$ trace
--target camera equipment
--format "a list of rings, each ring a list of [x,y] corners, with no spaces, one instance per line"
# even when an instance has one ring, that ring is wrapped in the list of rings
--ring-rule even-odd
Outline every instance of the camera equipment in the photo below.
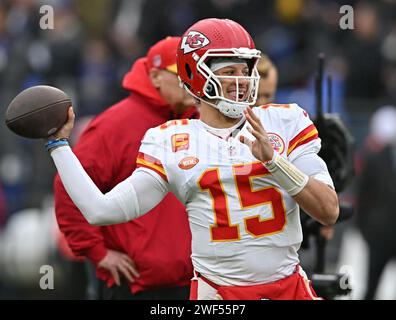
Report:
[[[353,158],[353,152],[354,140],[352,135],[338,114],[331,113],[332,95],[332,80],[331,76],[327,76],[328,113],[323,113],[323,89],[324,67],[325,54],[320,53],[318,57],[318,73],[315,80],[316,112],[316,117],[314,123],[321,139],[322,147],[318,155],[326,162],[330,174],[333,180],[337,192],[342,192],[351,181],[354,175]],[[301,247],[306,249],[309,248],[309,238],[311,235],[315,237],[316,251],[316,264],[314,268],[314,272],[311,276],[313,288],[318,295],[326,299],[333,299],[335,296],[348,294],[351,290],[348,280],[348,274],[325,274],[325,256],[327,240],[320,233],[320,224],[305,213],[301,218],[304,239]],[[349,219],[353,214],[353,207],[342,204],[340,208],[339,222]]]

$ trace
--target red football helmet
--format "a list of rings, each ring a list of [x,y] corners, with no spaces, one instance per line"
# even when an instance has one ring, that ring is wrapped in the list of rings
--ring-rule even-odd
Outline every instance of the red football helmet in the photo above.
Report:
[[[188,92],[200,100],[206,97],[205,102],[218,109],[224,114],[232,118],[237,118],[242,116],[243,112],[247,106],[255,104],[257,96],[259,78],[259,74],[256,66],[260,57],[260,51],[255,49],[254,43],[248,32],[240,25],[232,20],[211,18],[202,20],[196,23],[187,30],[180,40],[177,55],[177,62],[179,78]],[[210,61],[215,58],[222,58],[239,59],[246,63],[249,68],[249,74],[246,76],[218,76],[214,74],[210,68]],[[239,81],[244,80],[249,82],[249,90],[240,102],[237,94],[236,100],[225,98],[219,78],[231,78],[236,82],[237,90]]]

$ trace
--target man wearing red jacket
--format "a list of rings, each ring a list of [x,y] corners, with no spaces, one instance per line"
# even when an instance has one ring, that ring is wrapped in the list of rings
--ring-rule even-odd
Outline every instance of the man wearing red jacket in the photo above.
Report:
[[[86,257],[96,265],[96,275],[101,281],[99,296],[106,299],[188,299],[192,267],[190,259],[191,249],[191,237],[185,208],[171,193],[148,214],[136,220],[112,226],[95,227],[90,225],[75,206],[67,194],[58,176],[54,180],[56,217],[60,228],[75,256]],[[92,121],[82,135],[75,147],[74,151],[85,169],[102,192],[107,192],[130,175],[135,169],[139,146],[146,131],[171,119],[196,116],[197,111],[193,105],[194,101],[179,85],[176,66],[176,54],[179,37],[168,37],[150,48],[146,57],[137,60],[123,79],[123,87],[131,93],[128,97],[106,110]]]

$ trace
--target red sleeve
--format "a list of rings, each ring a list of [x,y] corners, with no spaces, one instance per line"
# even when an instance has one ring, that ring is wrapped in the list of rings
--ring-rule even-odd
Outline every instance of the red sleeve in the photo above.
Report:
[[[102,233],[100,227],[90,225],[69,197],[58,175],[56,175],[54,182],[55,211],[58,224],[61,231],[63,233],[70,248],[77,257],[87,257],[96,265],[106,255],[107,251]],[[112,174],[113,170],[112,165],[114,162],[102,136],[101,138],[92,126],[83,135],[73,151],[79,159],[83,167],[94,182],[102,192],[107,192],[109,188],[109,183],[112,179]]]

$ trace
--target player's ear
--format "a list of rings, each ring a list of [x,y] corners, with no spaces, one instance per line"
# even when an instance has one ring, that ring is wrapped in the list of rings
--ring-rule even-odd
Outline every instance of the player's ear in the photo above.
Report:
[[[153,68],[149,70],[149,76],[152,83],[154,87],[158,89],[160,86],[161,77],[161,73],[159,69],[157,68]]]

